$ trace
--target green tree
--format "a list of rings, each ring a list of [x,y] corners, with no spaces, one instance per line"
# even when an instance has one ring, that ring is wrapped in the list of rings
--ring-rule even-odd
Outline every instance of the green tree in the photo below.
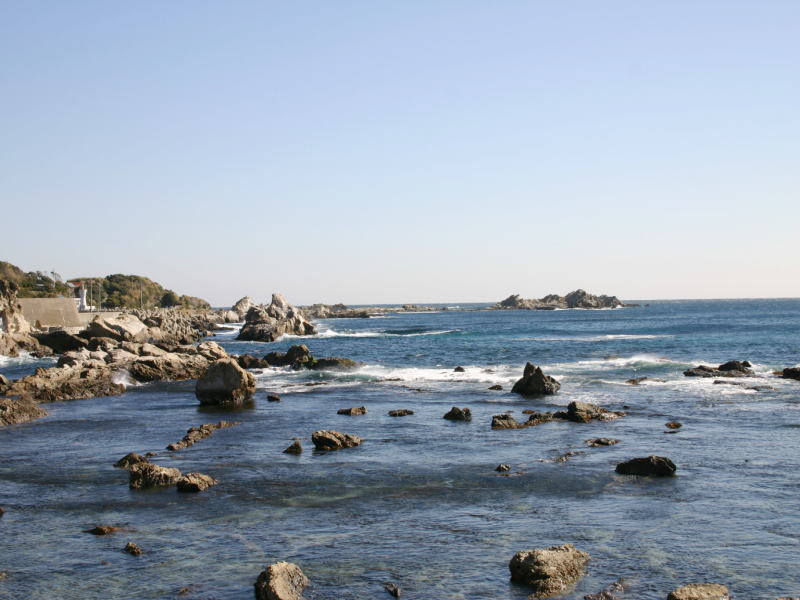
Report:
[[[180,304],[180,300],[176,293],[172,290],[168,290],[162,295],[160,302],[160,306],[166,308],[172,307],[176,306]]]

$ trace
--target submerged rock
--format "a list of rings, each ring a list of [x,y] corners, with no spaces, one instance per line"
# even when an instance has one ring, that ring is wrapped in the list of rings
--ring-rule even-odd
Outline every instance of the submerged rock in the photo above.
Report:
[[[492,386],[487,389],[489,390],[495,391],[499,391],[503,390],[503,386],[498,384],[494,385],[492,385]]]
[[[255,594],[256,600],[302,600],[302,592],[311,582],[296,564],[285,562],[279,562],[268,566],[260,573],[255,584]]]
[[[495,469],[495,471],[500,472],[505,472],[510,471],[511,467],[510,465],[505,463],[500,463]]]
[[[201,492],[217,484],[217,480],[207,475],[195,472],[192,472],[182,476],[176,483],[177,489],[180,492]]]
[[[392,597],[399,598],[401,597],[402,590],[398,585],[391,582],[385,582],[384,587],[385,591],[391,595]]]
[[[131,452],[123,457],[113,465],[117,468],[128,469],[137,464],[150,462],[146,457],[138,454],[134,452]]]
[[[281,401],[281,397],[279,395],[275,394],[268,394],[266,399],[270,402],[279,402]]]
[[[518,552],[510,561],[509,566],[512,581],[533,587],[533,597],[544,598],[560,594],[576,583],[584,574],[585,566],[589,559],[589,555],[569,544],[564,545]]]
[[[355,407],[345,408],[337,410],[337,414],[351,416],[358,416],[363,415],[367,413],[366,407],[363,406],[359,407]]]
[[[130,488],[137,489],[153,487],[164,487],[174,485],[181,477],[181,473],[178,469],[159,466],[148,462],[149,463],[139,463],[130,467],[129,472],[129,484]]]
[[[331,430],[320,430],[312,433],[312,440],[317,450],[338,450],[346,448],[351,448],[360,445],[363,441],[360,437],[353,435]]]
[[[99,536],[108,535],[117,531],[120,529],[114,526],[106,525],[102,525],[100,526],[95,526],[94,528],[83,530],[83,532]]]
[[[464,373],[465,371],[464,367],[460,366],[457,366],[454,368],[454,372]]]
[[[628,586],[628,580],[624,578],[620,578],[602,590],[601,592],[584,596],[584,600],[617,600],[618,596],[626,591]]]
[[[671,421],[666,423],[665,422],[665,427],[672,430],[676,430],[681,428],[683,424],[677,421]]]
[[[652,476],[661,477],[674,475],[677,469],[675,465],[669,458],[657,456],[650,456],[642,458],[635,458],[618,464],[615,469],[617,473],[627,475]]]
[[[412,415],[414,414],[414,411],[409,409],[399,409],[395,410],[388,411],[388,415],[394,417],[400,417]]]
[[[600,421],[610,421],[626,415],[624,412],[611,411],[593,404],[574,401],[569,404],[566,412],[559,411],[553,414],[554,418],[567,420],[580,423],[586,423],[597,420]]]
[[[675,589],[667,596],[667,600],[730,600],[729,592],[726,586],[718,584],[704,583],[702,584],[689,584]]]
[[[199,426],[189,428],[181,441],[169,444],[166,450],[175,451],[191,446],[197,442],[210,436],[216,430],[235,426],[241,424],[241,422],[230,422],[222,420],[215,424],[213,423],[203,424]]]
[[[605,447],[618,444],[619,440],[612,438],[600,437],[586,440],[586,444],[592,447]]]
[[[515,383],[511,391],[524,396],[553,395],[560,389],[560,383],[552,377],[544,374],[540,368],[528,362],[524,369],[523,377]]]
[[[0,426],[24,423],[42,417],[47,416],[48,413],[40,407],[38,403],[29,397],[23,397],[19,398],[0,398]]]
[[[132,542],[128,542],[123,551],[134,556],[142,556],[143,552],[140,547],[136,544]]]
[[[292,444],[283,451],[283,453],[292,454],[298,454],[302,453],[303,449],[301,444],[299,440],[295,440]]]
[[[508,414],[501,414],[492,416],[491,429],[518,429],[523,427],[514,417]]]
[[[205,374],[197,382],[195,392],[200,403],[204,405],[220,405],[241,403],[250,398],[255,391],[256,387],[253,375],[240,367],[234,359],[227,358],[218,360],[211,364]]]
[[[468,408],[461,408],[454,406],[442,417],[445,419],[455,421],[471,421],[472,419],[471,410]]]

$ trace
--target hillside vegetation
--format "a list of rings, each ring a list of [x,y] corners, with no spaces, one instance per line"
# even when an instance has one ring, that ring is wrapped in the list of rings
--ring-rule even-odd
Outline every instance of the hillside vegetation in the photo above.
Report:
[[[135,275],[114,274],[103,277],[74,278],[65,283],[59,274],[52,272],[35,271],[26,273],[11,263],[0,261],[0,279],[13,281],[19,287],[18,298],[47,297],[73,297],[74,291],[67,283],[77,284],[82,281],[89,293],[88,300],[89,304],[106,308],[146,308],[174,306],[191,309],[210,309],[209,303],[200,298],[177,294],[146,277]]]

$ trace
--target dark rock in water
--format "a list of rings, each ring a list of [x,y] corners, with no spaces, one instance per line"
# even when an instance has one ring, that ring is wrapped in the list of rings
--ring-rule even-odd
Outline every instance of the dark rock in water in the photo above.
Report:
[[[252,396],[256,389],[255,380],[252,374],[242,369],[234,359],[229,358],[218,360],[212,363],[204,375],[197,380],[195,391],[197,397],[202,405],[225,405],[242,403]]]
[[[1,507],[0,508],[0,517],[1,517],[5,514],[5,510]]]
[[[366,407],[363,406],[359,407],[354,407],[339,409],[336,414],[351,416],[358,416],[363,415],[367,413]]]
[[[753,375],[752,366],[748,361],[730,361],[720,365],[716,368],[702,365],[684,371],[684,376],[697,377],[744,377]]]
[[[600,437],[602,438],[595,438],[586,440],[586,444],[592,447],[601,447],[615,445],[619,443],[619,440],[612,438]]]
[[[253,356],[249,354],[244,354],[235,357],[239,365],[244,369],[267,368],[271,366],[268,361],[262,358],[258,358]]]
[[[626,415],[624,412],[619,412],[611,411],[593,404],[573,401],[569,404],[566,412],[559,411],[554,414],[554,418],[567,420],[582,423],[586,423],[597,420],[602,421],[609,421]]]
[[[617,600],[619,594],[624,593],[627,589],[627,579],[621,578],[611,584],[597,594],[584,595],[584,600]]]
[[[666,428],[674,430],[679,429],[682,427],[682,423],[681,423],[677,421],[670,421],[665,424]]]
[[[581,289],[569,293],[563,297],[552,293],[540,299],[523,299],[517,294],[512,295],[491,307],[493,309],[553,310],[557,309],[578,308],[588,309],[611,308],[626,306],[637,306],[625,304],[615,296],[600,295],[596,296]]]
[[[515,420],[514,417],[508,414],[501,414],[492,416],[491,429],[518,429],[524,426]]]
[[[460,366],[458,366],[454,368],[454,372],[458,372],[462,373],[466,371],[465,370],[464,367]]]
[[[279,402],[281,401],[281,397],[279,395],[275,394],[268,394],[266,399],[270,402]]]
[[[800,380],[800,367],[792,367],[783,369],[781,377],[785,378],[790,379]]]
[[[255,594],[256,600],[302,600],[302,593],[305,587],[309,585],[310,581],[296,564],[285,562],[279,562],[268,566],[260,573],[255,584]]]
[[[639,377],[626,380],[626,383],[632,385],[638,385],[645,381],[662,381],[664,380],[656,379],[652,379],[648,377],[644,376],[645,377]]]
[[[129,468],[129,487],[135,489],[154,487],[164,487],[173,485],[180,479],[181,475],[180,471],[175,468],[168,468],[153,464],[148,462],[135,464]]]
[[[177,490],[180,492],[190,492],[194,493],[203,491],[219,483],[213,478],[204,474],[193,472],[183,476],[176,482]]]
[[[560,388],[560,384],[554,378],[544,374],[540,368],[528,362],[524,369],[523,377],[515,383],[511,392],[526,396],[551,395],[556,393]]]
[[[290,454],[298,454],[302,453],[303,449],[299,440],[295,440],[292,444],[283,451],[283,453]]]
[[[529,415],[528,419],[523,425],[527,427],[536,426],[545,423],[553,421],[554,417],[553,413],[548,412],[542,413],[535,411],[531,411],[523,413]]]
[[[58,354],[62,354],[66,352],[80,350],[88,346],[88,340],[84,338],[70,334],[62,330],[57,330],[46,333],[37,333],[35,336],[39,343],[50,348],[54,352]]]
[[[589,555],[569,544],[542,549],[535,549],[519,552],[511,559],[509,566],[512,581],[533,587],[533,597],[543,598],[562,594],[578,581],[584,574]]]
[[[93,529],[83,530],[84,533],[88,533],[99,536],[106,535],[116,532],[119,528],[113,526],[105,525],[95,526]]]
[[[291,346],[285,356],[286,364],[290,365],[294,370],[298,370],[313,363],[314,359],[310,351],[305,344]]]
[[[352,370],[357,368],[363,364],[347,358],[333,357],[329,357],[327,358],[321,358],[310,363],[309,368],[313,370]]]
[[[136,464],[143,463],[149,463],[149,460],[145,457],[138,454],[134,452],[131,452],[123,457],[118,461],[114,465],[115,467],[124,469],[128,469]]]
[[[496,391],[500,391],[504,389],[503,388],[502,385],[497,384],[488,388],[488,390]]]
[[[617,473],[627,475],[652,476],[661,477],[674,475],[677,469],[675,465],[669,458],[657,456],[650,456],[643,458],[635,458],[618,464],[615,469]]]
[[[456,421],[471,421],[472,419],[471,410],[468,408],[461,409],[461,408],[454,406],[443,417],[444,419]]]
[[[400,598],[401,594],[401,588],[396,584],[389,582],[385,582],[384,587],[385,591],[395,598]]]
[[[726,586],[718,584],[706,583],[701,584],[689,584],[678,588],[674,590],[667,596],[667,600],[730,600],[729,592]]]
[[[143,552],[140,547],[136,544],[128,541],[123,551],[134,556],[142,556]]]
[[[312,440],[317,450],[338,450],[346,448],[351,448],[360,445],[363,441],[360,437],[350,434],[343,433],[331,430],[320,430],[312,433]]]
[[[197,427],[193,427],[189,428],[181,441],[173,443],[167,446],[167,450],[176,451],[191,446],[197,442],[210,436],[215,431],[219,429],[231,427],[242,424],[239,422],[235,422],[221,421],[215,424],[213,423],[204,424]]]
[[[500,472],[505,472],[510,471],[511,467],[511,466],[505,463],[501,463],[496,467],[495,471]]]
[[[388,412],[388,415],[394,417],[401,417],[415,414],[413,410],[405,409],[399,409],[397,410],[392,410]]]
[[[267,306],[252,306],[248,311],[245,317],[245,322],[236,340],[273,342],[285,334],[300,335],[312,335],[316,333],[314,326],[306,320],[301,311],[288,303],[281,294],[273,294],[271,304]]]

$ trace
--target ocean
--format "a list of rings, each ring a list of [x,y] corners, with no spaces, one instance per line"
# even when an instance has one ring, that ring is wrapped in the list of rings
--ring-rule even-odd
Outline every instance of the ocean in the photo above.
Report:
[[[232,353],[262,355],[304,342],[316,357],[340,356],[365,363],[355,372],[337,373],[268,369],[255,371],[259,389],[252,405],[234,412],[199,407],[191,381],[131,386],[123,396],[44,405],[50,417],[0,430],[0,547],[0,598],[163,599],[252,599],[252,585],[264,565],[281,560],[297,563],[311,580],[308,599],[388,599],[383,582],[399,584],[406,599],[522,600],[531,590],[509,582],[508,562],[516,551],[570,543],[592,555],[586,575],[565,598],[578,600],[624,576],[631,585],[627,598],[656,600],[685,583],[714,582],[728,585],[734,598],[760,600],[800,594],[800,382],[775,377],[772,372],[800,363],[800,300],[651,301],[639,307],[608,310],[506,311],[464,310],[388,314],[379,318],[322,320],[317,335],[271,343],[237,342],[233,331],[212,338]],[[197,495],[178,494],[173,488],[150,491],[129,490],[126,472],[111,465],[130,451],[156,451],[155,463],[213,475],[220,484]],[[490,430],[491,416],[509,411],[522,422],[524,409],[559,410],[576,399],[628,414],[613,422],[553,422],[518,430]],[[733,359],[750,361],[759,378],[745,381],[775,388],[758,391],[682,375],[683,370],[701,364],[716,365]],[[616,463],[648,454],[670,457],[678,468],[675,478],[653,479],[616,475]],[[558,395],[529,399],[509,392],[529,360],[562,383]],[[332,429],[364,437],[362,446],[337,452],[315,453],[309,435],[319,429]],[[182,451],[166,452],[166,445],[180,439],[189,427],[223,419],[241,421]],[[0,358],[0,373],[18,378],[53,360]],[[450,422],[441,417],[453,406],[471,408],[473,422]],[[123,530],[101,538],[81,532],[97,524],[116,525]],[[591,448],[584,441],[598,436],[620,439],[615,447]],[[299,457],[281,453],[297,436],[306,450]],[[337,409],[365,405],[367,415],[338,416]],[[145,553],[137,558],[121,551],[127,542],[136,542]],[[413,409],[413,416],[389,417],[389,409]],[[684,426],[670,435],[664,424],[675,419]],[[624,383],[634,377],[650,377],[638,386]],[[512,466],[507,474],[494,471],[500,462]],[[267,402],[267,393],[279,393],[282,402]]]

